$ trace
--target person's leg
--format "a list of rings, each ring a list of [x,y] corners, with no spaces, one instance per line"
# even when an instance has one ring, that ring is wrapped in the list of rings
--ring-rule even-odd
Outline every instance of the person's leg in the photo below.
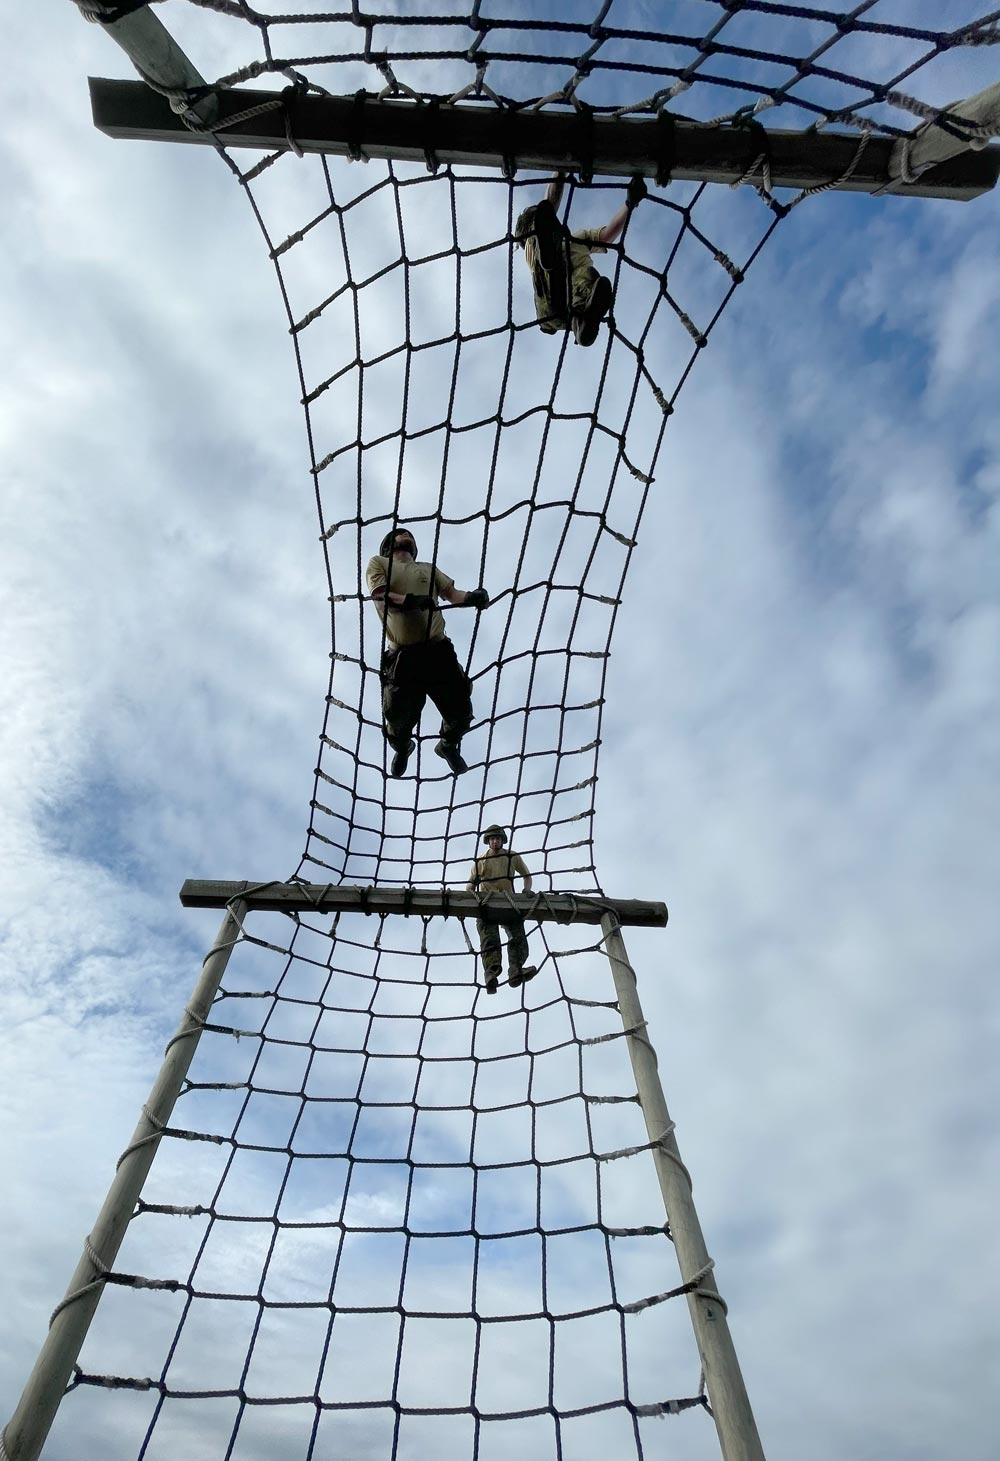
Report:
[[[483,968],[487,994],[497,993],[498,982],[502,972],[502,954],[499,927],[478,917],[476,921],[482,955]]]
[[[593,344],[597,337],[600,323],[608,311],[613,300],[613,290],[610,280],[588,263],[579,265],[573,273],[571,303],[573,332],[578,344],[585,346]]]
[[[536,249],[532,274],[535,297],[536,315],[546,332],[552,333],[570,327],[569,252],[569,234],[558,218],[550,202],[546,199],[536,206],[533,227]]]
[[[458,775],[468,768],[460,754],[461,741],[472,722],[471,682],[459,663],[451,641],[443,639],[432,642],[426,647],[429,653],[429,671],[426,687],[427,693],[441,714],[440,741],[435,749]]]
[[[382,702],[385,736],[394,753],[389,773],[395,777],[403,775],[415,745],[413,733],[426,699],[426,693],[414,674],[415,668],[410,650],[387,651],[383,657],[381,674],[382,684]]]
[[[559,219],[556,211],[548,199],[544,199],[536,206],[533,223],[533,231],[535,236],[539,262],[546,273],[565,266],[568,232]]]
[[[508,939],[507,954],[510,984],[513,988],[533,978],[537,970],[527,963],[529,955],[529,948],[523,920],[519,918],[507,921]]]

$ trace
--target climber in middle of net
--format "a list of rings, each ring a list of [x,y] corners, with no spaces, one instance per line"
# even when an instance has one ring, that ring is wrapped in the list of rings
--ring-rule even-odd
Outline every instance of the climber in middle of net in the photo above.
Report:
[[[514,240],[524,250],[533,285],[537,319],[543,332],[571,331],[577,344],[588,347],[596,341],[601,323],[615,298],[611,281],[593,266],[592,254],[606,252],[622,232],[631,213],[648,192],[644,179],[637,174],[628,184],[626,202],[603,227],[570,231],[556,214],[563,192],[563,175],[557,174],[549,183],[545,199],[522,210],[515,225]]]
[[[461,740],[472,724],[471,682],[460,664],[436,603],[440,597],[455,606],[465,605],[481,611],[490,604],[485,587],[462,591],[438,566],[417,561],[416,540],[407,528],[398,528],[384,537],[377,555],[370,559],[366,572],[367,588],[384,625],[386,642],[380,668],[385,736],[394,753],[390,765],[390,776],[402,778],[416,743],[413,735],[428,695],[441,714],[440,738],[433,749],[457,776],[469,769],[461,753]]]

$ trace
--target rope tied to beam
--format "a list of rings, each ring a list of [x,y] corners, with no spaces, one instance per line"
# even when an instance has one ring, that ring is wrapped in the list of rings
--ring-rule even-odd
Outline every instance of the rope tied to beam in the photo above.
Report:
[[[144,1103],[142,1109],[141,1114],[150,1124],[153,1130],[146,1135],[131,1142],[121,1153],[116,1163],[116,1172],[128,1157],[145,1146],[158,1141],[166,1129],[165,1123],[149,1111],[148,1105]]]
[[[103,1261],[92,1245],[89,1234],[84,1242],[84,1253],[94,1269],[96,1277],[64,1297],[51,1313],[48,1325],[50,1329],[59,1314],[83,1297],[102,1288],[107,1281],[111,1270]]]

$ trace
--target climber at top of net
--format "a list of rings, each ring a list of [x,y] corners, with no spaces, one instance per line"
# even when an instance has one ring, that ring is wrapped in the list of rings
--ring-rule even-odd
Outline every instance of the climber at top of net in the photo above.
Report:
[[[224,154],[248,193],[277,269],[298,362],[331,603],[332,671],[301,877],[317,880],[437,885],[460,882],[471,846],[489,821],[511,828],[543,888],[598,890],[592,830],[612,631],[667,422],[692,365],[761,246],[798,201],[849,181],[872,137],[906,138],[920,118],[981,144],[992,130],[945,109],[970,90],[968,56],[1000,39],[996,18],[967,8],[944,30],[938,6],[898,7],[872,0],[843,11],[751,0],[694,0],[657,10],[626,0],[543,6],[406,4],[284,15],[234,0],[196,0],[200,52],[209,33],[223,73],[215,88],[283,77],[296,95],[354,95],[348,155],[301,158],[288,103],[283,144],[244,168],[237,148]],[[398,723],[383,738],[383,660],[404,615],[371,615],[366,570],[385,536],[404,526],[416,534],[445,602],[410,610],[456,650],[452,689],[470,673],[475,719],[463,698],[441,727]],[[601,177],[586,162],[587,135],[599,119],[681,118],[738,135],[746,163],[737,192],[660,175],[640,210],[614,214],[632,167]],[[503,154],[485,169],[424,151],[422,161],[369,160],[371,111],[384,103],[437,116],[448,143],[464,112],[575,117],[576,170],[558,160],[533,170]],[[783,187],[772,178],[770,148],[757,118],[780,110],[782,127],[857,129],[840,173],[810,187]],[[445,565],[466,585],[489,583],[492,602],[470,614]],[[239,53],[247,32],[233,21],[247,21],[261,42],[256,60]],[[248,113],[286,104],[243,91]],[[592,269],[591,250],[608,250],[607,274]],[[555,171],[563,176],[540,206],[536,194]]]

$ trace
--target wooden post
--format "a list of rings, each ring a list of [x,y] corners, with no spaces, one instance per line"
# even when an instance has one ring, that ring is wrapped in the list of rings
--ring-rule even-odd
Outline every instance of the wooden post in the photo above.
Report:
[[[683,1281],[696,1285],[688,1295],[688,1303],[724,1461],[764,1461],[764,1454],[728,1326],[725,1305],[716,1291],[717,1281],[694,1206],[689,1175],[681,1160],[658,1072],[656,1056],[648,1035],[633,972],[617,920],[610,913],[602,919],[606,951],[610,962],[639,1099],[653,1151],[654,1162]]]
[[[148,4],[112,20],[101,22],[103,30],[124,50],[143,79],[138,85],[151,94],[149,84],[177,94],[177,100],[163,102],[178,115],[178,123],[185,116],[197,125],[212,125],[218,117],[218,105],[216,93],[210,90],[198,99],[190,102],[181,99],[181,94],[205,88],[206,82]],[[110,10],[117,8],[111,0]]]
[[[973,147],[980,150],[985,142],[970,142],[959,128],[948,128],[937,122],[929,122],[911,135],[896,142],[889,159],[890,173],[904,184],[909,184],[924,171]],[[962,101],[949,104],[947,113],[994,132],[1000,129],[1000,84],[995,84]]]
[[[0,1437],[0,1455],[10,1461],[36,1461],[47,1437],[104,1289],[103,1275],[112,1268],[158,1146],[162,1129],[167,1124],[193,1057],[232,950],[239,938],[244,909],[238,902],[227,910],[179,1026],[167,1047],[161,1069],[107,1195],[63,1299],[53,1315],[47,1335],[14,1414]]]

